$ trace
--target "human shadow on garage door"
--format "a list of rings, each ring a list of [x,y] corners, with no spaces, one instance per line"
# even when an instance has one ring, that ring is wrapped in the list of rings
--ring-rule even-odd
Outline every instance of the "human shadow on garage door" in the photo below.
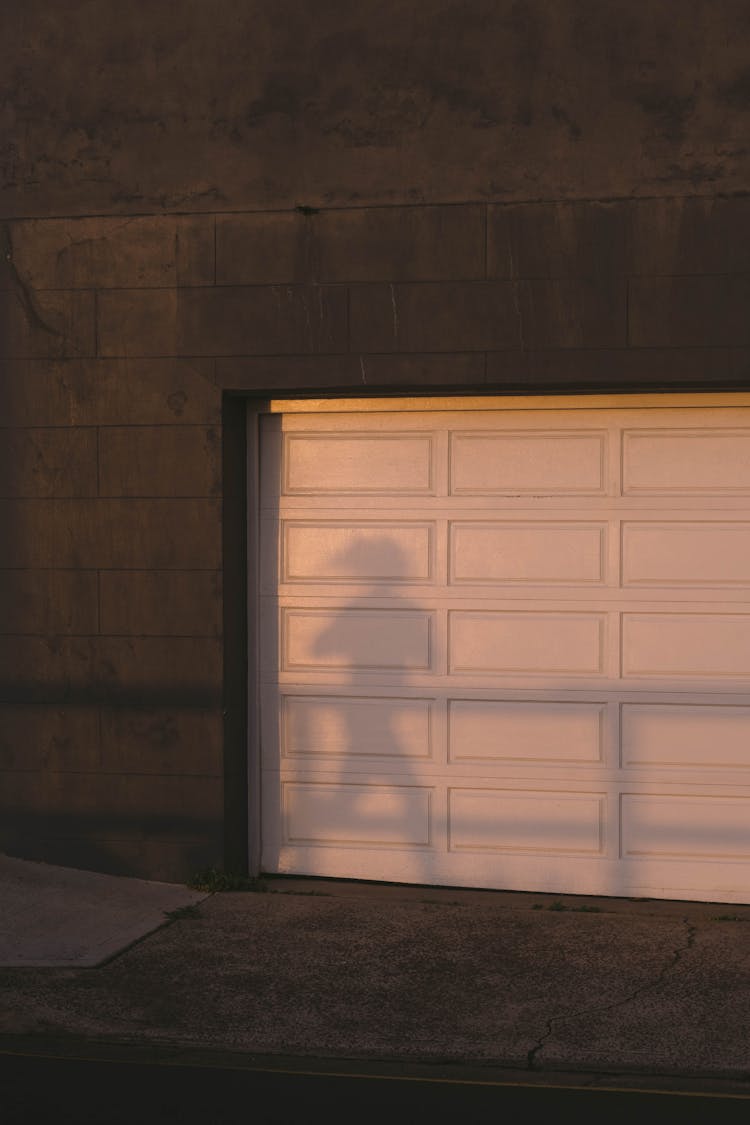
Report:
[[[720,796],[635,793],[632,779],[620,775],[620,730],[645,710],[642,702],[631,708],[632,689],[601,677],[528,677],[523,689],[450,671],[448,656],[449,608],[445,590],[404,546],[405,536],[385,533],[382,519],[317,522],[303,560],[285,541],[281,593],[267,596],[271,628],[264,675],[264,870],[334,877],[616,895],[659,892],[684,897],[722,897],[720,881],[732,878],[731,890],[736,898],[738,875],[725,866],[748,854],[743,805],[724,790]],[[683,706],[685,684],[668,681],[663,691],[680,689],[680,696],[653,706],[674,716]],[[690,882],[696,852],[700,853],[708,885],[703,890]],[[681,883],[663,881],[682,858]],[[496,628],[517,614],[488,612]],[[531,651],[531,666],[544,667],[545,651]],[[314,523],[291,519],[286,530],[302,525],[306,535]],[[466,645],[468,615],[457,609]],[[693,696],[683,721],[695,725]],[[687,841],[681,820],[693,824]]]
[[[442,815],[435,773],[439,767],[438,720],[434,681],[441,657],[436,605],[429,597],[430,572],[393,537],[382,533],[382,519],[347,525],[328,522],[306,564],[315,574],[283,583],[284,594],[278,601],[277,687],[266,681],[263,692],[264,869],[294,873],[418,883],[433,881],[434,852],[441,848]]]
[[[539,770],[556,763],[549,747],[562,737],[573,743],[591,740],[590,764],[599,769],[603,685],[587,700],[561,701],[547,679],[545,689],[513,692],[500,685],[478,689],[462,676],[449,675],[447,587],[433,583],[436,571],[381,528],[384,521],[325,521],[300,562],[290,544],[293,519],[282,532],[281,596],[272,600],[273,643],[267,647],[263,707],[264,871],[405,882],[563,891],[581,860],[602,858],[602,793],[576,792],[576,784],[556,787]]]

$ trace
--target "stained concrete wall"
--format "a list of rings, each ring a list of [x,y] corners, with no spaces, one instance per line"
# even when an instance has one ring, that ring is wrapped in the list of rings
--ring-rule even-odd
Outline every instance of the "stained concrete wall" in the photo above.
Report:
[[[474,3],[148,3],[30,0],[6,15],[0,202],[5,223],[0,271],[0,569],[0,845],[17,854],[161,878],[181,878],[202,864],[242,864],[245,827],[241,396],[266,394],[742,387],[750,370],[749,258],[750,12],[731,0],[662,0],[649,6],[580,0]]]
[[[749,170],[750,72],[747,50],[750,14],[744,0],[440,0],[276,0],[180,0],[27,0],[4,8],[1,72],[3,76],[2,213],[7,216],[255,209],[400,203],[619,197],[746,191]]]

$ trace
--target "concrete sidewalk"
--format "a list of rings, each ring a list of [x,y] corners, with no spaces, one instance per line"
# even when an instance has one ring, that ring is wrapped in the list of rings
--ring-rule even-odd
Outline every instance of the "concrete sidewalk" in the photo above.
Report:
[[[125,878],[23,860],[0,854],[0,967],[92,967],[102,963],[166,922],[171,912],[201,901],[207,896],[180,885]]]
[[[205,1052],[240,1052],[246,1055],[468,1064],[525,1071],[654,1074],[731,1079],[750,1090],[750,907],[670,902],[559,898],[542,895],[365,885],[303,880],[268,880],[268,893],[221,893],[197,902],[194,895],[170,921],[98,968],[1,968],[0,1042],[80,1040]]]

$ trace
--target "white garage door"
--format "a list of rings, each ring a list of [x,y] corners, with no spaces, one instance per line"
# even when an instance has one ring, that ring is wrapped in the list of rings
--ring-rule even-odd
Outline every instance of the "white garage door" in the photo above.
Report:
[[[266,417],[261,442],[261,624],[262,868],[270,872],[557,892],[750,901],[750,413],[745,399],[651,398],[608,400],[468,401],[434,410],[382,403],[374,410],[285,413]]]

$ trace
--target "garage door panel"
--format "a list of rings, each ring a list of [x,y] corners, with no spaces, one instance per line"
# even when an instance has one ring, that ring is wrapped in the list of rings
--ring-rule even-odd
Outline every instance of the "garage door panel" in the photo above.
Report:
[[[283,495],[316,494],[322,496],[357,493],[414,493],[428,495],[434,491],[433,440],[431,434],[297,434],[285,435],[282,457]]]
[[[723,494],[750,493],[750,429],[723,430],[713,429],[696,429],[680,431],[626,431],[623,435],[623,490],[625,495],[652,494]]]
[[[425,847],[430,844],[430,814],[431,790],[425,787],[369,784],[365,785],[286,782],[282,787],[282,802],[285,844],[309,843],[334,845],[405,846]]]
[[[281,525],[281,569],[280,580],[284,583],[306,583],[345,582],[402,584],[434,582],[435,523],[416,523],[305,521],[284,520]]]
[[[451,435],[450,456],[450,491],[452,495],[486,495],[544,494],[549,496],[600,494],[605,491],[606,448],[607,434],[602,432],[575,434],[541,430],[527,433],[455,433]]]
[[[454,788],[449,791],[449,847],[453,851],[482,850],[543,852],[552,855],[564,852],[601,854],[603,847],[604,794],[562,794],[548,791],[524,792],[514,790]]]
[[[282,668],[286,671],[304,669],[315,670],[344,669],[350,673],[378,670],[389,671],[430,671],[433,658],[433,615],[428,612],[370,609],[362,610],[344,607],[336,609],[283,609],[281,617],[281,638]]]
[[[457,610],[449,612],[449,669],[451,673],[494,673],[500,675],[516,673],[542,675],[602,673],[604,665],[604,616],[595,614],[549,614],[533,612],[466,612]]]
[[[750,676],[750,614],[663,614],[623,614],[623,676],[639,676],[684,677],[722,680]]]
[[[732,523],[674,521],[670,523],[645,523],[625,522],[622,526],[623,554],[623,581],[625,585],[708,586],[750,586],[750,523],[737,521]]]
[[[450,580],[453,584],[467,583],[495,584],[600,583],[604,581],[606,524],[590,524],[586,525],[538,522],[453,522],[449,526]]]
[[[605,705],[550,702],[535,702],[451,699],[448,703],[448,761],[457,763],[484,762],[512,763],[550,763],[573,762],[584,765],[602,762],[603,753]]]
[[[330,757],[343,759],[376,758],[394,758],[394,767],[399,759],[431,759],[433,755],[432,735],[434,702],[428,699],[402,698],[379,695],[365,698],[342,695],[283,695],[280,701],[281,758]]]
[[[509,409],[424,410],[297,414],[275,420],[261,443],[261,580],[260,619],[263,869],[315,875],[579,893],[750,901],[750,436],[749,409],[671,409],[662,397],[647,408]]]
[[[651,767],[696,768],[713,770],[750,768],[750,706],[695,706],[624,704],[622,708],[622,764],[626,767]]]
[[[739,799],[719,796],[687,796],[664,794],[624,794],[621,799],[622,841],[623,855],[707,859],[750,860],[750,796]]]

